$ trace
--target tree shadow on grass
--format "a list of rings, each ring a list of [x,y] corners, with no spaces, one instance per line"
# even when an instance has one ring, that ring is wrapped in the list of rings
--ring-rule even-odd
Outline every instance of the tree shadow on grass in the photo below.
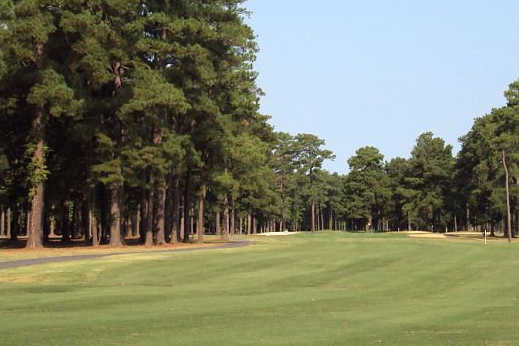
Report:
[[[85,241],[84,238],[77,238],[71,239],[67,241],[63,241],[61,237],[53,237],[44,242],[44,247],[52,249],[80,248],[85,248],[92,247],[92,241]],[[6,238],[0,238],[0,249],[22,249],[26,247],[27,237],[17,237],[19,239],[13,240]],[[142,244],[139,238],[129,238],[124,240],[124,246],[141,246]],[[100,244],[101,247],[107,246],[107,244]]]

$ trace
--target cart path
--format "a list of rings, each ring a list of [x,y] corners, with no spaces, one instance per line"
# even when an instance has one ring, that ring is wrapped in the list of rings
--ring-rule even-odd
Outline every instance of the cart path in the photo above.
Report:
[[[120,253],[115,253],[83,255],[64,256],[35,258],[4,262],[0,262],[0,270],[5,269],[9,269],[49,263],[58,263],[92,259],[115,256],[138,254],[151,254],[162,253],[187,252],[205,250],[240,248],[250,245],[251,242],[246,240],[240,240],[227,243],[218,246],[193,248],[175,249],[163,250],[130,252]]]

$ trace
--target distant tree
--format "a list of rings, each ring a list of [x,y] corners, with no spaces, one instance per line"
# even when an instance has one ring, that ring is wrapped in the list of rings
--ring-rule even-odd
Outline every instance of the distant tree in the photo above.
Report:
[[[410,166],[411,188],[418,192],[411,202],[412,209],[416,211],[416,220],[419,226],[425,228],[430,228],[435,231],[439,231],[441,227],[447,227],[450,219],[447,216],[447,196],[451,183],[455,161],[452,154],[452,146],[446,145],[443,139],[435,137],[430,131],[419,136],[412,152],[411,157],[409,162]]]
[[[348,213],[350,218],[362,221],[362,226],[366,231],[374,229],[374,220],[379,224],[378,229],[382,229],[382,224],[384,223],[386,210],[386,204],[389,198],[389,182],[384,171],[384,157],[376,147],[367,146],[357,150],[355,155],[348,160],[350,171],[346,180],[345,189]]]
[[[308,179],[309,193],[311,209],[311,230],[316,231],[316,212],[315,208],[318,191],[319,188],[314,184],[315,180],[315,172],[322,167],[323,162],[326,160],[331,160],[335,159],[335,155],[331,151],[321,148],[325,145],[325,141],[311,134],[300,134],[295,137],[294,145],[296,153],[297,169],[300,174]]]
[[[391,195],[388,207],[392,224],[395,229],[403,229],[412,230],[412,225],[411,218],[414,214],[410,203],[419,192],[411,188],[412,179],[410,176],[410,165],[409,160],[403,158],[397,157],[388,162],[385,167],[385,170],[388,176],[389,187]]]
[[[289,197],[290,185],[295,180],[290,178],[294,173],[297,167],[297,163],[295,161],[295,157],[297,153],[295,148],[294,137],[287,133],[279,132],[276,135],[276,141],[273,149],[272,168],[277,177],[277,182],[279,189],[279,193],[281,201],[281,228],[284,229],[287,216],[290,214],[290,199]]]

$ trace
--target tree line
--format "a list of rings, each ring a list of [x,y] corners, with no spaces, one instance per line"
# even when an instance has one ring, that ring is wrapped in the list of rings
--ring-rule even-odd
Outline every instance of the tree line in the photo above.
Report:
[[[360,148],[348,162],[351,171],[343,176],[323,169],[323,162],[336,158],[325,146],[325,141],[311,134],[292,135],[275,131],[258,109],[262,91],[258,88],[253,64],[258,50],[253,31],[245,22],[248,13],[243,0],[86,0],[68,1],[40,0],[4,0],[0,4],[0,234],[14,241],[20,236],[27,236],[27,247],[41,247],[50,239],[60,238],[64,242],[79,238],[93,245],[106,244],[121,246],[127,238],[137,238],[146,246],[203,239],[206,233],[217,233],[225,239],[236,233],[252,234],[267,231],[335,229],[368,230],[430,229],[436,231],[487,228],[492,232],[517,233],[519,213],[518,160],[518,83],[513,83],[507,93],[508,105],[476,120],[473,129],[461,139],[463,148],[455,159],[451,146],[427,132],[419,137],[410,159],[398,158],[386,162],[376,147]]]
[[[333,153],[316,149],[325,143],[309,135],[292,136],[277,132],[277,143],[274,147],[274,169],[278,182],[278,191],[281,201],[280,212],[282,223],[287,222],[295,229],[316,230],[320,229],[376,231],[427,230],[437,232],[454,232],[462,230],[487,231],[493,236],[501,234],[509,238],[519,235],[519,81],[514,81],[505,93],[507,106],[492,109],[489,114],[476,118],[470,131],[460,138],[461,150],[454,156],[452,146],[430,132],[420,134],[408,158],[397,157],[386,162],[378,148],[370,146],[359,148],[348,161],[349,173],[341,175],[321,169],[322,160],[334,158]],[[310,147],[305,142],[316,143],[315,149],[309,149],[310,160],[306,162],[300,148]],[[307,162],[320,163],[315,167],[309,166]]]

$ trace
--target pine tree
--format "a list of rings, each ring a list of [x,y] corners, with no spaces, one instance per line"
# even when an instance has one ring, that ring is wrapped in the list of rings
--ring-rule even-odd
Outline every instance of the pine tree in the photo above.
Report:
[[[9,111],[28,115],[24,120],[30,125],[25,154],[27,158],[27,183],[29,194],[31,220],[28,224],[28,236],[27,247],[41,247],[43,242],[45,185],[49,173],[46,158],[48,149],[47,128],[52,117],[58,118],[64,115],[77,115],[82,104],[77,100],[64,75],[63,58],[54,50],[60,45],[63,34],[56,25],[63,11],[63,7],[39,1],[8,1],[1,7],[1,17],[4,22],[2,54],[4,63],[11,67],[3,70],[3,85],[10,87],[2,92],[2,96],[9,99]]]
[[[389,197],[388,183],[384,171],[383,156],[376,147],[364,147],[358,149],[355,156],[352,156],[348,161],[351,170],[347,178],[345,187],[347,199],[349,200],[347,208],[351,218],[362,220],[364,229],[368,231],[373,229],[374,221],[382,220],[385,211],[384,208]]]

